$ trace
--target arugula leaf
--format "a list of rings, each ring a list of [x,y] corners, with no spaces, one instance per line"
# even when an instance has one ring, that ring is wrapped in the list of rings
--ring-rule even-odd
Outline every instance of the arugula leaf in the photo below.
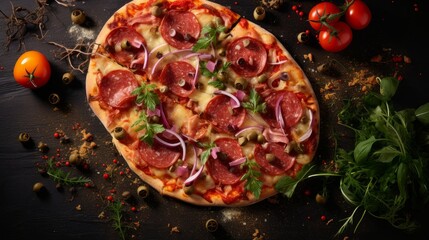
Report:
[[[145,130],[145,134],[140,137],[140,140],[145,142],[150,145],[153,145],[153,139],[155,135],[164,131],[166,129],[162,126],[164,125],[151,123],[148,120],[147,115],[143,112],[141,112],[138,119],[132,124],[132,127],[138,127],[134,130],[137,132],[142,131],[140,130]]]
[[[385,97],[388,102],[395,94],[399,85],[399,82],[397,78],[391,77],[385,77],[380,80],[380,94]]]
[[[366,159],[371,150],[373,144],[379,140],[372,136],[368,139],[358,143],[355,147],[354,152],[354,158],[357,163],[361,163],[362,161]]]
[[[159,104],[159,99],[157,94],[152,91],[157,88],[155,84],[148,84],[142,83],[140,87],[137,88],[132,91],[132,95],[137,95],[136,102],[138,104],[144,103],[147,108],[151,110],[155,109],[157,104]]]
[[[259,166],[254,160],[250,160],[246,159],[246,160],[243,165],[243,166],[247,167],[247,171],[246,172],[241,178],[242,181],[246,181],[245,184],[245,189],[250,191],[254,195],[256,199],[259,199],[262,189],[263,184],[261,180],[258,178],[261,176],[261,172],[258,170]]]
[[[416,109],[415,114],[416,118],[422,123],[426,125],[429,125],[429,103],[427,103],[422,105]]]
[[[310,165],[308,164],[303,166],[301,170],[298,173],[295,178],[293,178],[289,176],[285,176],[283,177],[276,183],[275,188],[276,190],[284,195],[289,198],[291,198],[298,184],[305,179],[310,175],[314,169],[315,165]]]
[[[217,35],[222,32],[226,31],[226,26],[220,26],[214,27],[207,25],[203,27],[201,34],[201,36],[198,40],[194,45],[192,49],[192,51],[196,52],[201,49],[206,49],[211,45],[216,45],[217,43]]]
[[[207,144],[198,142],[198,145],[203,148],[205,149],[201,154],[200,160],[201,160],[203,166],[207,161],[208,159],[211,154],[212,149],[216,147],[216,145],[212,142]]]
[[[250,91],[249,98],[249,100],[245,102],[242,102],[242,106],[247,109],[253,112],[254,113],[259,113],[257,112],[265,113],[266,111],[266,103],[261,101],[261,99],[259,95],[256,91],[256,90],[252,88]]]

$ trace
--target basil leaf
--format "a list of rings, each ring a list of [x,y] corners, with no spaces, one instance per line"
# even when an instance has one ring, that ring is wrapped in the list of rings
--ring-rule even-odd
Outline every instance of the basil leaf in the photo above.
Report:
[[[427,104],[422,105],[418,108],[416,109],[415,114],[415,115],[420,122],[426,125],[429,124],[429,103],[425,103]]]
[[[379,162],[388,163],[392,162],[393,159],[398,156],[402,153],[395,148],[391,146],[386,146],[381,149],[373,153],[374,155],[378,155],[378,159],[376,160]]]
[[[354,158],[356,163],[359,163],[366,159],[371,150],[372,146],[377,140],[374,136],[372,136],[368,139],[358,143],[355,148],[354,151]]]
[[[388,102],[395,94],[397,90],[399,83],[400,82],[396,79],[398,78],[390,77],[384,77],[386,78],[382,78],[380,84],[380,94],[385,97],[385,98]]]

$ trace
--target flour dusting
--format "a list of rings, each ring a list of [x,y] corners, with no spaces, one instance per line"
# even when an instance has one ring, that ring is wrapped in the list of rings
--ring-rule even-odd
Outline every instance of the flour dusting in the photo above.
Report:
[[[69,29],[69,34],[78,41],[93,40],[95,39],[95,36],[96,34],[94,30],[87,29],[78,25],[72,25]]]

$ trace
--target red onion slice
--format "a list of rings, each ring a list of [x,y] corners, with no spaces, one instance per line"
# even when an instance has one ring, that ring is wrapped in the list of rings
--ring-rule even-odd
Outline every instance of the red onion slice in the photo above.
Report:
[[[183,139],[180,135],[173,131],[169,129],[165,129],[164,131],[171,134],[177,138],[180,142],[180,144],[182,148],[182,159],[185,160],[186,158],[186,147],[185,143]]]
[[[237,98],[241,101],[246,97],[246,93],[245,92],[241,90],[237,90],[236,95]]]
[[[274,130],[276,129],[266,128],[262,133],[265,138],[268,142],[272,142],[285,143],[285,144],[289,143],[289,139],[288,139],[286,134],[285,134],[282,129],[281,132]]]
[[[192,52],[192,50],[190,49],[183,49],[181,50],[176,50],[163,55],[153,66],[151,73],[151,75],[154,75],[154,73],[159,63],[168,56],[175,54],[187,52]]]
[[[162,47],[167,45],[167,43],[166,43],[159,45],[151,50],[148,55],[150,56],[151,55],[157,50]]]
[[[213,93],[217,94],[221,94],[225,95],[229,97],[233,100],[231,103],[231,107],[233,108],[237,108],[241,106],[240,102],[237,97],[230,93],[226,91],[222,90],[217,90]]]
[[[130,64],[131,68],[132,67],[136,64],[140,63],[143,57],[143,64],[142,68],[143,70],[147,67],[148,57],[149,56],[148,53],[146,46],[140,41],[134,40],[131,44],[133,47],[138,48],[143,47],[144,52],[143,56],[138,55],[137,59],[133,60]]]
[[[207,70],[208,70],[213,73],[215,69],[216,65],[218,61],[216,60],[217,61],[212,62],[214,61],[208,61],[206,64],[206,66]]]
[[[195,170],[196,168],[198,163],[197,152],[195,146],[191,146],[193,147],[194,158],[192,170],[191,170],[190,175],[185,181],[184,183],[185,185],[189,185],[200,175],[204,168],[204,164],[196,173]]]
[[[280,104],[283,99],[283,96],[282,96],[278,98],[275,105],[275,113],[276,119],[280,126],[284,134],[284,132],[285,125],[281,109],[281,105]]]
[[[171,127],[168,122],[165,115],[163,108],[162,103],[160,103],[159,106],[161,117],[161,118],[164,128],[168,129],[172,128]]]
[[[156,136],[153,138],[162,144],[169,147],[176,147],[180,145],[181,145],[180,141],[175,143],[170,143],[163,140],[157,136]]]
[[[273,65],[280,65],[288,61],[289,60],[281,60],[283,61],[273,62],[268,63],[268,64]]]
[[[217,153],[220,152],[220,148],[218,147],[214,147],[212,148],[210,153],[213,158],[216,159],[217,159]]]
[[[238,131],[235,135],[235,137],[237,137],[242,133],[246,131],[254,129],[252,130],[256,130],[261,131],[263,130],[263,127],[261,126],[248,126],[250,127],[246,127]]]
[[[230,162],[229,161],[229,166],[231,167],[239,165],[245,162],[246,160],[246,158],[244,157],[240,158],[234,160]]]
[[[188,175],[189,174],[189,170],[188,170],[187,166],[182,166],[184,165],[180,166],[177,167],[175,172],[177,176],[182,177],[184,177]]]
[[[307,109],[308,113],[309,120],[308,121],[308,128],[306,132],[299,137],[298,142],[302,142],[306,140],[311,136],[312,132],[313,115],[312,111],[309,109]]]

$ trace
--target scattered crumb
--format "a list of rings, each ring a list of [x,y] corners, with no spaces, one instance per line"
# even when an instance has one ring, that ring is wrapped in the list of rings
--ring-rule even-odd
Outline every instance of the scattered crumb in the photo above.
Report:
[[[173,226],[172,228],[170,224],[168,224],[168,227],[170,227],[170,234],[176,233],[180,233],[179,227],[177,226]]]
[[[326,225],[328,225],[334,221],[333,219],[329,219],[326,223]]]
[[[80,204],[75,207],[75,208],[77,211],[81,211],[82,209],[81,205]]]
[[[105,213],[103,210],[98,216],[99,219],[104,219],[105,217]]]
[[[313,57],[312,53],[307,53],[309,54],[304,54],[304,59],[307,59],[311,62],[313,62]]]
[[[265,235],[265,233],[261,233],[259,230],[259,229],[256,228],[253,234],[252,235],[252,240],[263,240]]]

